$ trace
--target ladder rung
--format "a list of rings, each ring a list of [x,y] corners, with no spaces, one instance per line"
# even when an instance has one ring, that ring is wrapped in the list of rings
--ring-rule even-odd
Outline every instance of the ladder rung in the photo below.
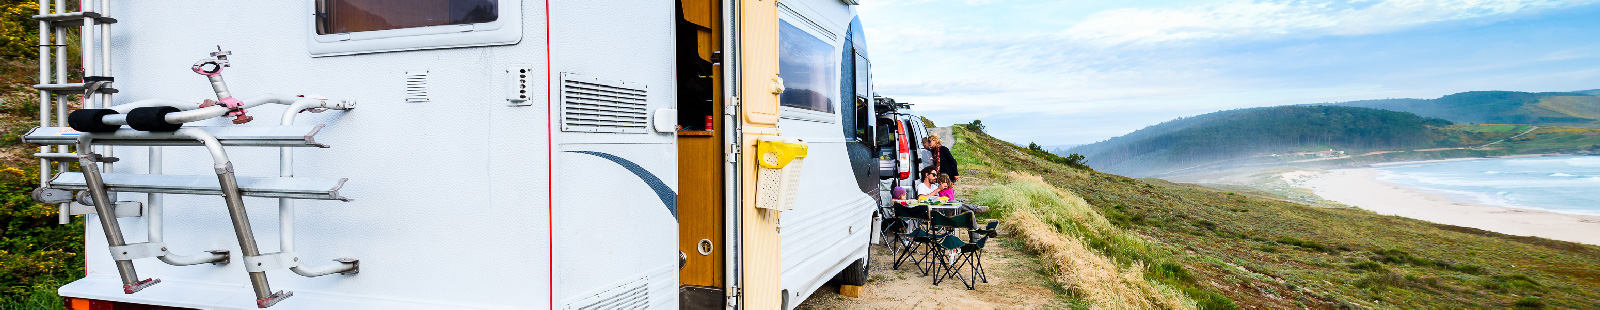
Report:
[[[40,15],[34,15],[33,18],[37,20],[52,22],[52,25],[58,27],[76,27],[83,26],[83,20],[85,17],[94,18],[98,24],[114,24],[118,20],[108,17],[104,17],[98,13],[94,12],[73,12],[71,13],[52,14]]]
[[[275,177],[248,177],[240,176],[236,177],[241,193],[246,196],[276,198],[309,199],[350,201],[338,192],[347,179],[341,178]],[[107,191],[124,192],[206,195],[222,195],[219,182],[216,175],[164,175],[106,173],[102,175]],[[82,172],[62,172],[50,181],[51,187],[72,190],[87,190]]]
[[[61,160],[77,160],[78,154],[74,153],[36,153],[32,155],[38,158],[42,159]]]
[[[136,217],[142,217],[144,208],[143,204],[139,202],[129,201],[116,201],[113,208],[115,216],[119,218]],[[75,215],[96,214],[95,207],[74,202],[69,203],[69,215]]]
[[[299,125],[297,126],[238,126],[216,127],[184,127],[204,130],[214,136],[225,146],[297,147],[328,147],[317,142],[312,138],[319,132],[323,125]],[[198,140],[178,136],[170,132],[152,132],[140,131],[128,128],[123,128],[114,132],[97,134],[93,143],[97,145],[164,146],[195,146],[202,145]],[[75,144],[82,133],[67,127],[36,127],[23,137],[23,142],[44,145],[68,145]]]
[[[40,90],[60,92],[76,92],[80,93],[85,90],[86,84],[84,83],[65,83],[63,84],[37,84],[33,85],[33,88]],[[101,87],[98,92],[105,93],[116,93],[119,91],[114,88],[108,87]]]

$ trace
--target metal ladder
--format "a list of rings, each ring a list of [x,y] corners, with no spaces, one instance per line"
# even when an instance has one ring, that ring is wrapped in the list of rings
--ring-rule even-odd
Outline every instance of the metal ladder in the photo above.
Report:
[[[110,85],[114,82],[109,69],[109,26],[118,21],[108,16],[110,0],[101,0],[98,12],[94,10],[95,0],[82,0],[77,12],[69,12],[64,0],[39,0],[38,15],[33,16],[39,23],[39,84],[33,86],[40,93],[40,127],[51,127],[53,109],[56,123],[65,125],[70,95],[82,95],[83,108],[97,108],[111,101],[112,94],[118,91]],[[51,145],[41,144],[40,153],[33,154],[40,159],[40,186],[32,193],[36,200],[48,203],[59,203],[60,224],[68,224],[73,202],[69,191],[53,188],[49,182],[52,170],[51,161],[56,162],[55,170],[66,172],[71,160],[78,160],[83,170],[97,173],[102,169],[112,171],[115,160],[108,148],[105,153],[109,156],[80,157],[80,153],[93,154],[91,149],[84,148],[73,152],[68,144],[56,144],[52,152]],[[127,246],[117,228],[117,218],[119,206],[109,200],[110,195],[102,191],[88,205],[93,205],[107,230],[107,239],[115,254],[119,247]],[[80,27],[81,59],[83,80],[74,84],[68,81],[66,34],[71,27]],[[123,278],[125,293],[133,293],[160,281],[151,279],[137,280],[130,260],[118,259],[117,266]]]
[[[39,84],[34,85],[40,96],[40,122],[42,127],[51,127],[53,117],[55,123],[65,125],[70,95],[82,95],[84,108],[96,108],[110,102],[117,91],[112,85],[110,66],[110,25],[118,21],[108,16],[109,0],[101,0],[98,12],[93,9],[94,0],[81,1],[78,12],[69,12],[64,0],[39,0],[38,15],[33,16],[39,23]],[[54,147],[42,146],[36,155],[40,164],[40,189],[45,189],[53,168],[57,171],[66,171],[70,162],[76,161],[77,154],[69,150],[69,145],[59,145]],[[84,77],[81,82],[69,82],[66,39],[67,28],[81,27],[80,43]],[[59,224],[68,224],[71,215],[86,214],[88,203],[72,204],[70,197],[44,197],[41,201],[59,202]],[[142,205],[135,202],[119,202],[113,207],[120,216],[142,216]],[[59,191],[36,191],[35,196],[64,194]],[[107,159],[103,169],[112,171],[114,159]],[[113,155],[108,149],[107,156]]]

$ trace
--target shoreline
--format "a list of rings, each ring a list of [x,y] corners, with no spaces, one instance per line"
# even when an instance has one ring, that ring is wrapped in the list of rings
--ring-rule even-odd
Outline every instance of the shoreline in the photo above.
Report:
[[[1285,173],[1281,176],[1293,186],[1310,190],[1322,198],[1382,214],[1399,216],[1442,224],[1477,228],[1512,235],[1531,236],[1596,245],[1600,245],[1600,216],[1567,214],[1543,210],[1505,207],[1453,200],[1445,195],[1380,180],[1378,171],[1373,168],[1330,169],[1320,173],[1306,170]]]
[[[1549,157],[1558,156],[1576,156],[1578,155],[1555,153],[1545,153],[1541,154],[1525,154],[1483,157],[1466,157],[1428,160],[1404,161],[1385,162],[1369,164],[1367,167],[1379,167],[1400,165],[1445,162],[1466,161],[1492,159],[1519,158]]]

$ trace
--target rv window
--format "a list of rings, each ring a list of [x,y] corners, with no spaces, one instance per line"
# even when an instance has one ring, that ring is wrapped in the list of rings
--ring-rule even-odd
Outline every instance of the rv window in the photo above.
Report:
[[[417,0],[405,1],[383,0],[317,0],[317,34],[344,33],[419,27],[493,22],[499,18],[498,0]]]
[[[780,76],[786,89],[780,96],[780,103],[785,106],[830,113],[834,112],[834,104],[838,85],[837,79],[839,74],[835,71],[838,61],[832,45],[784,21],[780,21],[779,46],[779,54]]]

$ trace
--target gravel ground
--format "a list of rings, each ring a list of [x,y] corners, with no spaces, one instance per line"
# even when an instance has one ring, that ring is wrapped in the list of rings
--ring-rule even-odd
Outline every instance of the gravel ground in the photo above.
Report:
[[[1022,252],[1019,245],[1002,236],[990,242],[984,259],[988,283],[979,282],[974,290],[968,290],[956,279],[947,279],[937,286],[932,285],[932,276],[922,276],[914,266],[902,265],[900,270],[892,270],[892,260],[886,248],[873,246],[869,281],[861,297],[855,298],[838,295],[838,285],[823,285],[796,309],[1059,309],[1067,307],[1058,287],[1044,274],[1042,265],[1032,256]]]

